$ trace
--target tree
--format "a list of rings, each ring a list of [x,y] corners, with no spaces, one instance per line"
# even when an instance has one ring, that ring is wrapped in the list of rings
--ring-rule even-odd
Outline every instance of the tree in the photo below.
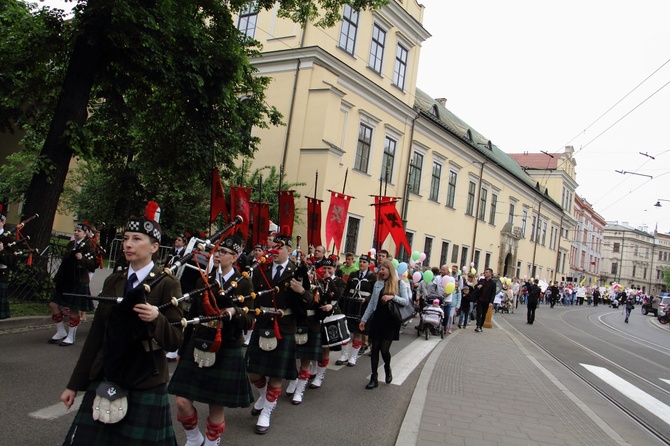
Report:
[[[126,190],[135,190],[126,203],[129,210],[141,208],[148,197],[153,199],[151,182],[140,182],[140,176],[152,173],[152,180],[162,184],[176,178],[164,176],[176,165],[203,173],[215,162],[230,165],[237,155],[252,156],[258,142],[248,131],[252,126],[278,125],[280,117],[276,109],[264,102],[264,92],[269,79],[255,75],[248,58],[257,52],[256,42],[243,37],[234,26],[232,14],[249,5],[249,0],[212,1],[180,0],[78,0],[72,27],[72,50],[67,60],[64,77],[39,157],[44,162],[33,175],[25,196],[24,214],[40,213],[43,224],[26,228],[37,246],[46,244],[72,156],[77,155],[84,159],[101,158],[101,166],[118,165],[120,159],[125,162],[124,169],[117,172],[117,181]],[[330,26],[338,20],[342,4],[347,3],[357,9],[382,6],[388,0],[279,0],[280,14],[304,25],[310,20],[320,26]],[[258,9],[274,8],[275,0],[257,0]],[[16,32],[10,23],[8,37]],[[143,183],[146,189],[133,189]]]

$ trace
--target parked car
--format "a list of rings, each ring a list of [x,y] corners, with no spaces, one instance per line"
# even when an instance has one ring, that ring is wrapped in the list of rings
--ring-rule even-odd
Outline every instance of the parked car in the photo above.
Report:
[[[654,317],[658,317],[658,313],[661,299],[657,297],[653,299],[645,299],[641,306],[641,311],[642,315],[646,315],[650,314],[654,316]],[[656,305],[654,305],[654,301],[656,301]]]

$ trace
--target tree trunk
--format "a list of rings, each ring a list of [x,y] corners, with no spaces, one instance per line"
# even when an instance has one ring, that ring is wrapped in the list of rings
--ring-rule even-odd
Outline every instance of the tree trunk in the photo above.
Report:
[[[80,126],[86,122],[89,99],[93,84],[104,63],[104,55],[100,48],[100,42],[104,37],[111,21],[110,6],[106,8],[99,7],[104,0],[89,0],[87,7],[92,13],[87,16],[85,12],[82,20],[86,20],[82,33],[78,35],[69,63],[64,82],[49,129],[40,155],[52,164],[53,170],[41,172],[33,176],[26,196],[23,214],[27,217],[37,213],[41,217],[34,223],[28,224],[24,230],[31,238],[31,246],[41,249],[48,245],[59,200],[74,151],[64,134],[70,122]]]

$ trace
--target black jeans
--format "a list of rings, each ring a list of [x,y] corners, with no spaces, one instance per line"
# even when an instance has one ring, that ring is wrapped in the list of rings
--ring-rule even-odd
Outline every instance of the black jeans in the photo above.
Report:
[[[372,376],[375,377],[377,376],[377,370],[379,366],[379,355],[381,352],[382,359],[386,365],[390,366],[391,359],[390,348],[392,340],[375,339],[371,339],[371,368]]]
[[[527,322],[531,324],[534,322],[536,306],[538,305],[534,304],[528,303],[527,308]]]
[[[488,302],[483,302],[478,300],[477,303],[477,318],[476,325],[477,327],[482,328],[488,311],[489,306]]]

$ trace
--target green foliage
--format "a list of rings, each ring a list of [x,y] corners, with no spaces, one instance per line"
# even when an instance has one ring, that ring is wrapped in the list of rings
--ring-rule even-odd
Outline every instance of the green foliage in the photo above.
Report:
[[[667,290],[670,290],[670,267],[667,267],[663,268],[663,279]]]
[[[20,260],[15,268],[10,270],[9,282],[11,286],[10,291],[10,296],[25,301],[48,302],[55,288],[55,285],[52,278],[44,269],[37,266],[28,266],[25,261]]]

